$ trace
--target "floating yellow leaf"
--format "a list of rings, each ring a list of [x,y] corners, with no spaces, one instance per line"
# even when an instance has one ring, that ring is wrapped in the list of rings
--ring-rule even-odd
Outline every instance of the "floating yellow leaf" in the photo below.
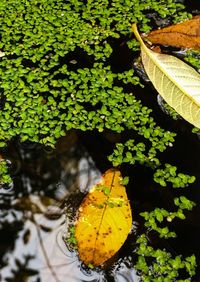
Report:
[[[173,56],[169,55],[156,53],[146,47],[139,34],[135,23],[132,28],[135,35],[141,44],[141,55],[143,64],[146,72],[149,78],[156,89],[159,93],[170,106],[185,119],[192,124],[198,128],[200,128],[200,74],[191,67],[179,59]]]
[[[125,188],[121,183],[122,178],[119,170],[115,169],[108,169],[103,176],[101,182],[92,189],[84,199],[79,209],[79,215],[75,230],[75,236],[77,240],[79,256],[82,261],[87,265],[91,265],[98,266],[102,264],[110,258],[120,249],[127,237],[132,225],[132,218],[130,205],[127,196]]]

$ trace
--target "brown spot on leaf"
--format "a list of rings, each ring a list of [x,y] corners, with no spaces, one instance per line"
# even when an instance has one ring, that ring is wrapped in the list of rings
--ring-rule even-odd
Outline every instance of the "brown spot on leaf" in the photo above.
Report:
[[[78,244],[78,250],[80,259],[87,265],[91,263],[95,266],[101,265],[112,257],[120,248],[122,244],[126,239],[131,228],[132,224],[132,219],[130,216],[130,212],[125,205],[119,207],[115,206],[116,207],[110,210],[108,204],[104,209],[99,209],[98,206],[105,202],[106,203],[120,197],[124,203],[128,203],[125,187],[121,185],[120,178],[122,177],[118,169],[109,169],[103,176],[102,180],[99,185],[109,187],[110,191],[110,195],[106,195],[94,187],[91,191],[85,198],[81,206],[75,230],[75,234]],[[121,226],[125,226],[120,233],[120,242],[118,239],[118,230]],[[118,208],[121,211],[123,216],[118,217]],[[109,209],[107,214],[106,209]],[[92,200],[93,204],[90,204]],[[109,219],[113,217],[113,220]]]

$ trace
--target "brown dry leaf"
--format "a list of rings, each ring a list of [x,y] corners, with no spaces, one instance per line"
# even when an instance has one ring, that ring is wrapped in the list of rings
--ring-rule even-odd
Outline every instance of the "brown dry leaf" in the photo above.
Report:
[[[172,25],[168,27],[150,32],[148,35],[144,35],[144,37],[154,44],[158,44],[172,46],[176,47],[191,48],[195,49],[200,51],[200,16],[196,16],[191,19],[178,24]]]
[[[122,178],[119,170],[115,169],[110,169],[105,172],[102,178],[101,182],[94,187],[93,188],[84,199],[79,209],[79,215],[75,230],[75,236],[77,240],[79,256],[82,261],[87,265],[99,266],[109,259],[120,249],[127,237],[132,225],[132,218],[130,205],[127,196],[125,188],[121,183]]]

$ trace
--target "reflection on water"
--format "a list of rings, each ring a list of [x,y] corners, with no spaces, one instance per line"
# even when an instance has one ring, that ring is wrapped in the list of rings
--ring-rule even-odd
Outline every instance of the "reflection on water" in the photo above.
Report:
[[[108,281],[125,282],[138,281],[134,271],[123,262],[113,265],[112,269],[106,270],[91,270],[85,269],[79,260],[76,253],[68,250],[63,240],[63,235],[67,232],[68,224],[74,220],[74,214],[84,195],[99,179],[100,173],[95,166],[91,158],[83,148],[76,144],[77,140],[73,141],[69,139],[59,145],[56,151],[50,149],[48,150],[39,145],[32,144],[28,144],[12,146],[5,154],[10,161],[11,170],[14,181],[14,185],[13,189],[0,189],[0,196],[0,281],[3,282],[21,282],[25,281],[32,282],[59,282]]]

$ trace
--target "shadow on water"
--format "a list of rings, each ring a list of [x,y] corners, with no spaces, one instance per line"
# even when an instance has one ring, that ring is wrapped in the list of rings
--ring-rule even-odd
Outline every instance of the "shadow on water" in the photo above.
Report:
[[[55,150],[31,143],[20,144],[14,140],[3,154],[10,163],[10,169],[13,179],[13,187],[7,189],[1,188],[0,195],[0,282],[21,282],[25,281],[34,282],[40,281],[45,282],[62,282],[67,280],[68,282],[95,281],[136,281],[134,277],[136,277],[134,270],[128,267],[128,260],[124,259],[119,263],[113,264],[109,270],[89,270],[82,265],[74,251],[68,249],[63,239],[67,232],[69,223],[74,221],[76,212],[84,196],[87,192],[99,179],[101,174],[85,147],[80,144],[78,134],[72,131],[67,137],[60,139]]]
[[[118,254],[112,266],[105,270],[89,270],[82,265],[78,258],[76,253],[68,249],[63,239],[67,232],[69,223],[74,221],[76,211],[84,195],[99,178],[101,173],[111,165],[106,158],[111,152],[115,143],[130,139],[130,132],[125,132],[120,135],[107,132],[101,135],[95,132],[80,134],[72,130],[66,137],[60,139],[55,150],[32,143],[19,144],[18,140],[13,140],[4,152],[4,156],[10,164],[10,169],[13,180],[13,187],[0,189],[0,282],[65,282],[99,282],[107,281],[114,282],[135,282],[140,281],[133,268],[133,264],[130,258],[134,250],[133,239],[136,234],[127,241]],[[191,127],[182,120],[173,121],[160,110],[155,92],[148,84],[143,91],[148,92],[144,96],[138,91],[137,98],[141,99],[143,104],[153,108],[153,115],[158,124],[168,130],[177,132],[176,142],[172,148],[163,153],[161,157],[162,161],[177,165],[182,172],[195,175],[197,180],[185,195],[195,201],[197,205],[193,211],[189,213],[185,221],[176,221],[173,226],[179,238],[168,242],[161,247],[169,249],[176,255],[180,253],[187,256],[194,253],[200,266],[200,247],[199,243],[200,233],[200,141],[197,135],[191,134]],[[169,199],[181,194],[177,191],[167,193],[156,184],[152,182],[152,172],[144,167],[138,166],[131,168],[127,166],[122,166],[122,174],[131,176],[127,191],[132,207],[134,220],[140,225],[139,212],[146,210],[151,210],[156,206],[161,206],[167,209],[171,208]],[[195,14],[199,11],[199,0],[186,2],[189,10]],[[115,51],[122,54],[123,62],[115,60],[118,64],[123,65],[124,59],[122,52],[128,53],[121,44],[120,50]],[[131,56],[126,62],[132,62]]]
[[[127,241],[107,269],[89,270],[79,261],[76,253],[67,247],[63,239],[67,235],[69,225],[74,222],[77,210],[85,194],[99,180],[100,174],[110,167],[107,157],[112,150],[115,143],[127,139],[130,133],[115,134],[107,132],[103,134],[93,133],[88,134],[72,131],[65,137],[60,139],[55,150],[31,143],[20,144],[16,141],[12,142],[3,154],[10,163],[10,169],[13,179],[13,187],[7,189],[1,188],[0,194],[0,282],[35,282],[39,281],[44,282],[65,282],[67,277],[67,282],[92,281],[135,282],[140,281],[133,268],[134,254],[134,240],[141,230],[142,223],[138,213],[145,210],[151,210],[156,206],[161,206],[170,210],[171,206],[171,199],[183,192],[166,192],[152,182],[152,174],[149,169],[139,166],[132,167],[126,166],[121,166],[122,174],[130,176],[130,183],[126,189],[132,206],[134,223],[136,222],[134,233],[130,235]],[[186,220],[182,221],[177,221],[170,227],[178,232],[178,239],[164,242],[155,241],[155,246],[168,249],[175,255],[182,253],[186,257],[194,253],[197,257],[197,263],[199,264],[200,247],[198,243],[200,224],[200,195],[199,190],[200,178],[199,174],[200,164],[200,141],[197,135],[191,134],[186,122],[178,134],[174,146],[162,155],[163,161],[178,166],[181,171],[195,175],[198,181],[184,194],[196,202],[197,206],[192,212],[188,213]],[[166,128],[168,124],[161,124]]]

